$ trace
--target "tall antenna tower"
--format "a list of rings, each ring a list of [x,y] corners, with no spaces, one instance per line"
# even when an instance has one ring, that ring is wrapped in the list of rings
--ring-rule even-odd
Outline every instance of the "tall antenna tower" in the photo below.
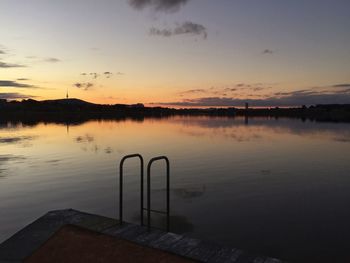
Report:
[[[66,95],[66,99],[68,99],[69,98],[68,89],[67,87]]]

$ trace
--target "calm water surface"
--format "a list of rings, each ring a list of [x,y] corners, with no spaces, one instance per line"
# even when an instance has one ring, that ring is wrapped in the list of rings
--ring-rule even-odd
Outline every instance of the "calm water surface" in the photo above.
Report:
[[[349,200],[350,196],[350,125],[337,123],[319,123],[290,119],[275,119],[259,118],[246,120],[239,118],[175,117],[168,119],[149,119],[142,121],[91,121],[79,125],[41,124],[30,126],[9,123],[0,127],[0,241],[4,240],[35,219],[50,210],[72,208],[113,217],[117,217],[117,164],[124,155],[137,152],[143,154],[147,162],[152,156],[167,155],[171,161],[171,197],[172,231],[215,241],[254,252],[298,262],[349,262],[350,228]],[[130,159],[127,163],[125,183],[125,216],[127,221],[138,222],[139,181],[137,162]],[[164,166],[160,163],[154,166],[153,193],[153,208],[163,209],[165,205],[164,178]],[[160,216],[153,220],[160,226],[164,221]]]

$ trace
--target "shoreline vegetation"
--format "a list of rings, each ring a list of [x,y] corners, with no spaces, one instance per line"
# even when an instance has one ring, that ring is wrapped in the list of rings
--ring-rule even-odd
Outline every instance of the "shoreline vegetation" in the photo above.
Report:
[[[274,107],[264,108],[237,108],[233,107],[217,108],[183,108],[179,109],[162,107],[146,107],[142,104],[136,104],[132,105],[120,104],[109,105],[103,104],[96,104],[77,99],[63,99],[39,101],[28,99],[27,100],[17,101],[0,100],[0,123],[11,121],[27,123],[46,122],[71,123],[82,122],[94,119],[113,119],[117,120],[130,119],[141,121],[146,118],[165,118],[175,116],[221,116],[232,117],[241,116],[246,117],[297,118],[303,120],[331,122],[350,122],[350,104],[327,104],[285,108]]]

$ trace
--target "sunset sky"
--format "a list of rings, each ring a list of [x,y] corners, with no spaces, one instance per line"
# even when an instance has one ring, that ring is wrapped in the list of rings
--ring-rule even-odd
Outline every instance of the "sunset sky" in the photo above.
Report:
[[[321,103],[350,103],[350,0],[297,0],[291,1],[269,0],[60,0],[0,0],[1,35],[0,40],[0,98],[13,99],[32,98],[38,100],[64,98],[68,89],[69,96],[97,103],[144,103],[148,105],[176,106],[180,107],[195,106],[242,106],[245,101],[257,106],[288,106]]]

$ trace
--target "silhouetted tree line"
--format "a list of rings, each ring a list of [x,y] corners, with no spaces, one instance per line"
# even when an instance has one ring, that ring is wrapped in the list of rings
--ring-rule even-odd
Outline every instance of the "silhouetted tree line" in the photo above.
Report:
[[[350,122],[350,104],[341,105],[337,104],[317,105],[308,107],[304,106],[296,108],[255,108],[241,109],[232,107],[228,108],[217,108],[201,109],[195,108],[179,109],[160,107],[146,107],[142,104],[129,105],[121,104],[108,105],[96,104],[77,99],[69,99],[38,101],[29,99],[21,101],[12,101],[0,100],[0,122],[12,121],[16,121],[24,123],[51,122],[77,124],[93,119],[108,119],[119,120],[132,119],[136,121],[142,121],[146,118],[165,118],[178,115],[183,116],[226,116],[230,117],[239,116],[257,117],[259,116],[300,118],[304,120],[308,119],[317,121]]]

